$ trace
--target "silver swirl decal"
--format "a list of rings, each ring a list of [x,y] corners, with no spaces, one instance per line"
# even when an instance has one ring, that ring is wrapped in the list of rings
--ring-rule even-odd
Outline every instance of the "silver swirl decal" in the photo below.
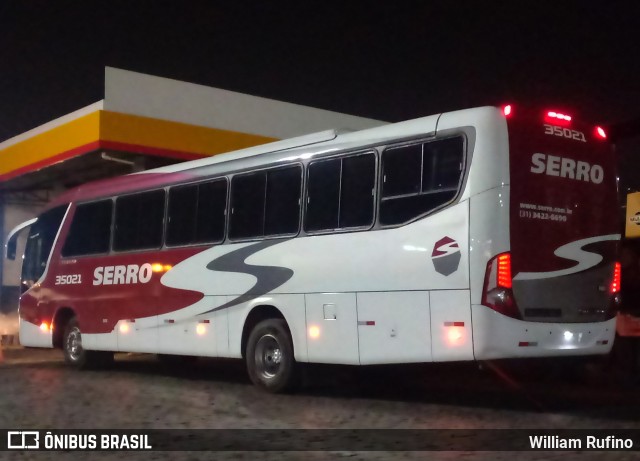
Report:
[[[584,250],[583,246],[603,241],[616,240],[620,239],[620,233],[587,238],[569,243],[561,246],[554,251],[555,255],[561,258],[574,261],[578,264],[570,268],[560,270],[544,272],[519,272],[512,280],[526,280],[545,279],[563,276],[580,272],[595,266],[600,263],[603,259],[602,255]]]
[[[207,264],[206,268],[213,271],[224,272],[232,272],[252,275],[257,279],[253,287],[241,295],[222,305],[202,313],[200,315],[220,310],[234,306],[269,293],[287,282],[293,276],[294,271],[288,268],[277,266],[264,266],[247,264],[245,260],[256,253],[274,245],[287,241],[288,239],[279,239],[262,241],[230,252],[224,255],[219,257]]]

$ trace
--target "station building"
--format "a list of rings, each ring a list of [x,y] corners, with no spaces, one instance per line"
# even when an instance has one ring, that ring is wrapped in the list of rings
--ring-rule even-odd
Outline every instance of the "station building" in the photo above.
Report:
[[[141,171],[174,163],[201,158],[279,140],[332,129],[355,131],[385,124],[380,121],[283,102],[195,84],[107,67],[105,71],[103,99],[0,143],[0,242],[3,248],[9,231],[19,224],[36,216],[51,198],[69,188],[94,180]],[[17,306],[20,289],[21,257],[13,261],[3,259],[0,269],[0,335],[13,335],[17,329]],[[26,238],[24,234],[18,242],[18,255],[22,254]]]

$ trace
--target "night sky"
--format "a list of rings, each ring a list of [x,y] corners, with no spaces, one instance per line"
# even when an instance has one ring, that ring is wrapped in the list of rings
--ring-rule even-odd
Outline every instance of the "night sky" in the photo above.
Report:
[[[209,1],[81,1],[1,0],[0,5],[0,141],[101,99],[105,65],[188,81],[320,108],[389,121],[397,121],[449,110],[508,101],[553,106],[590,121],[607,125],[640,118],[640,29],[635,10],[613,2],[578,1],[493,2],[433,1],[415,2],[263,2],[249,8]]]

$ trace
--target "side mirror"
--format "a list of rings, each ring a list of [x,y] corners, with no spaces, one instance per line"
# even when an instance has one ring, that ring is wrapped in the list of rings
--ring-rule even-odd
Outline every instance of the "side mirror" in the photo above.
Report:
[[[31,225],[36,222],[37,218],[32,219],[27,221],[20,224],[10,231],[7,237],[7,241],[5,245],[5,257],[10,260],[15,260],[16,256],[17,246],[17,242],[19,235],[23,230]]]

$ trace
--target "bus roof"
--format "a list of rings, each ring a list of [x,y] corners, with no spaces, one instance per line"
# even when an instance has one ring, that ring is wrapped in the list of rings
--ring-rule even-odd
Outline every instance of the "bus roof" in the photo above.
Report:
[[[353,132],[341,132],[337,130],[329,130],[213,156],[122,176],[91,182],[66,191],[52,201],[47,208],[75,201],[82,201],[153,188],[196,179],[275,164],[279,162],[308,159],[317,155],[328,154],[340,150],[381,144],[392,139],[398,139],[422,136],[435,136],[439,118],[442,113],[420,118]],[[462,115],[468,126],[469,120],[491,111],[496,111],[496,107],[483,107],[453,112]]]

